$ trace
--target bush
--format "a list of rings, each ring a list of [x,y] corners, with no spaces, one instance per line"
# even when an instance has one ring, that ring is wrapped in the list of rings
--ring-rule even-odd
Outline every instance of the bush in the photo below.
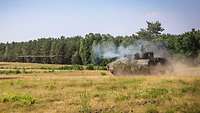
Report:
[[[87,65],[86,68],[88,70],[94,70],[94,65],[90,64],[91,65]]]
[[[104,72],[101,72],[102,77],[103,76],[104,76],[108,75]]]
[[[106,66],[95,66],[95,70],[107,70]]]
[[[22,72],[18,69],[16,70],[0,70],[0,74],[21,74]]]
[[[55,69],[49,69],[49,72],[55,72]]]
[[[57,70],[85,70],[83,69],[90,70],[107,70],[106,66],[96,66],[92,64],[88,64],[90,65],[86,65],[84,69],[84,66],[82,65],[67,65],[54,69]]]
[[[83,70],[83,66],[79,65],[68,65],[58,68],[58,70]]]
[[[72,70],[71,66],[66,65],[66,66],[59,67],[58,70]]]
[[[73,70],[83,70],[84,69],[83,66],[78,65],[74,65],[72,66]]]
[[[21,72],[18,68],[15,72],[15,74],[20,74]]]

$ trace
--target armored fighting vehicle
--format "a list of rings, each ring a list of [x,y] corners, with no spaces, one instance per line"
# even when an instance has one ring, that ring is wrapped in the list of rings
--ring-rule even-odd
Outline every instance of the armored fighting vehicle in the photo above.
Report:
[[[112,62],[107,65],[107,69],[114,75],[126,75],[143,74],[159,74],[169,72],[173,71],[172,70],[172,68],[169,62],[166,58],[158,57],[154,57],[154,53],[152,52],[145,52],[141,54],[137,53],[133,55],[127,55],[122,58],[118,59],[113,62]]]

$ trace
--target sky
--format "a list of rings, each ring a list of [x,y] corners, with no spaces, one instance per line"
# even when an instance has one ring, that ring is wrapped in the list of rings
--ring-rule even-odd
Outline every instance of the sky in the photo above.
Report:
[[[41,38],[48,37],[72,36],[80,35],[83,36],[88,33],[102,33],[106,34],[108,33],[115,36],[120,35],[130,35],[140,30],[140,28],[146,28],[146,21],[154,21],[159,20],[162,24],[165,29],[164,33],[179,34],[184,32],[189,31],[193,28],[200,29],[200,0],[0,0],[0,42],[25,41]]]

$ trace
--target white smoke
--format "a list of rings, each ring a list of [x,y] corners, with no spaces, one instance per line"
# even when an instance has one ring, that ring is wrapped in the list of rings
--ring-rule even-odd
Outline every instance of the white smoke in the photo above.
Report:
[[[162,42],[153,42],[141,40],[139,40],[134,43],[128,46],[125,46],[121,45],[117,46],[111,41],[104,41],[102,42],[97,44],[93,44],[92,49],[93,52],[97,57],[106,59],[109,58],[119,58],[123,57],[127,55],[133,55],[137,53],[140,53],[141,55],[141,51],[143,48],[143,52],[153,52],[155,57],[165,57],[169,56],[169,55],[166,48],[166,44]]]

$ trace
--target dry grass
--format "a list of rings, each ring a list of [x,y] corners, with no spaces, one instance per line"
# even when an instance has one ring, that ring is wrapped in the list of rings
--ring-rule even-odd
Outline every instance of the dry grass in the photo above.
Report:
[[[45,64],[31,63],[24,63],[10,62],[0,62],[0,68],[5,68],[6,70],[6,68],[10,69],[23,68],[34,69],[49,68],[53,67],[56,68],[61,67],[64,65],[54,64]]]
[[[192,75],[192,73],[185,75],[183,74],[179,75],[167,74],[169,75],[149,76],[125,76],[117,77],[111,76],[109,72],[103,71],[90,71],[84,70],[82,71],[72,71],[62,72],[42,73],[21,74],[15,75],[16,74],[7,75],[0,75],[1,79],[0,80],[0,113],[70,113],[132,113],[130,112],[137,113],[200,113],[200,76]],[[192,71],[199,70],[194,68],[193,67]],[[18,64],[19,65],[25,65],[26,68],[27,64]],[[16,65],[11,63],[12,64],[8,63],[8,65]],[[30,66],[35,64],[28,64]]]

